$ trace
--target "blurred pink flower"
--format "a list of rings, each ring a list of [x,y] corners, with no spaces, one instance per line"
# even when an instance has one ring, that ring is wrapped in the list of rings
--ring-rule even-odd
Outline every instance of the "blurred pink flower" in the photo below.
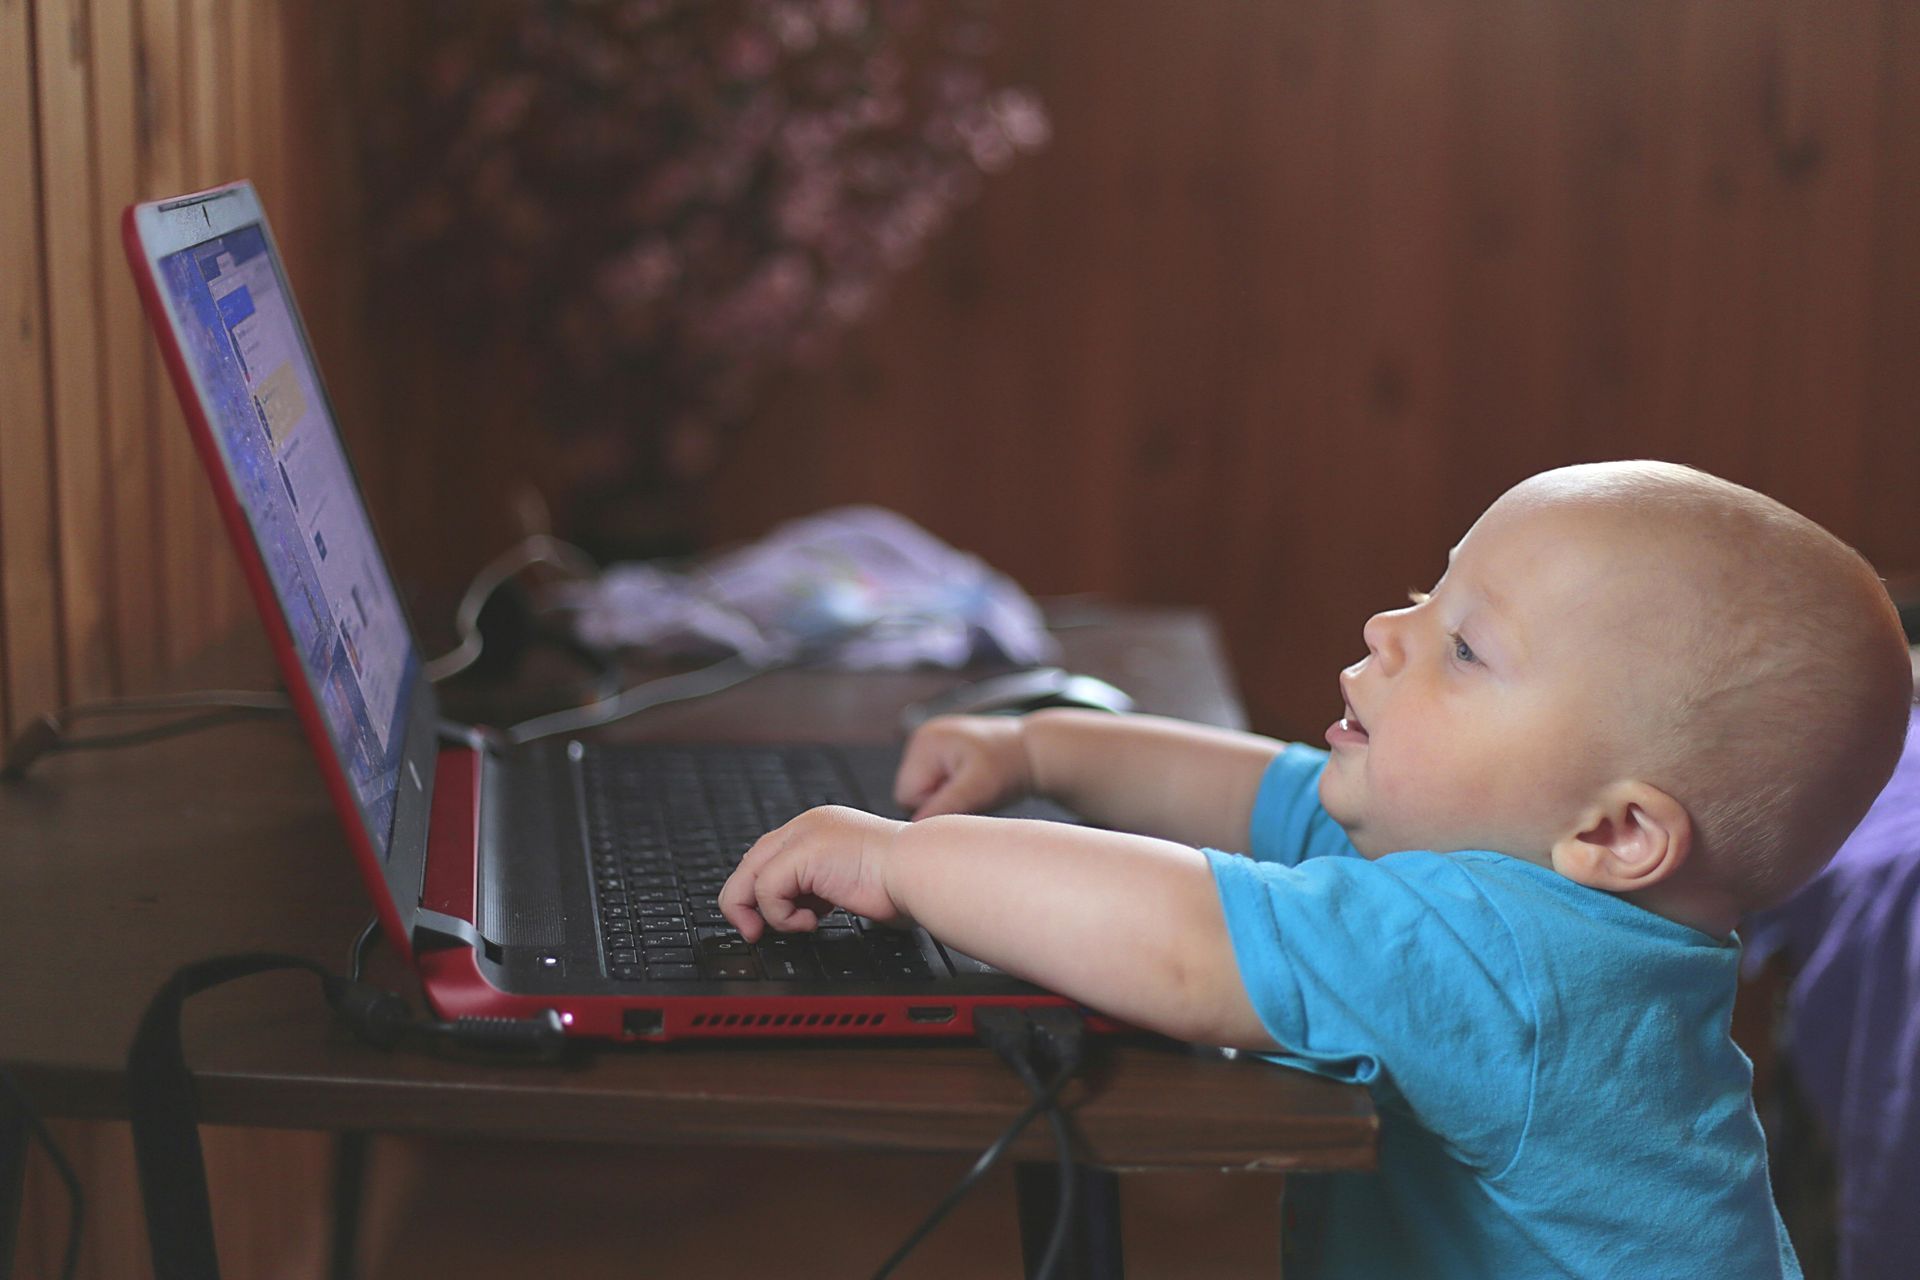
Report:
[[[879,304],[888,278],[913,262],[982,179],[1049,141],[1048,115],[1031,91],[992,83],[990,0],[456,0],[439,0],[428,20],[432,38],[393,111],[370,190],[392,196],[380,226],[395,296],[439,311],[447,331],[528,360],[543,379],[551,430],[580,444],[564,450],[572,483],[612,507],[664,492],[712,469],[728,427],[751,409],[755,388],[779,366],[824,360],[836,336]]]

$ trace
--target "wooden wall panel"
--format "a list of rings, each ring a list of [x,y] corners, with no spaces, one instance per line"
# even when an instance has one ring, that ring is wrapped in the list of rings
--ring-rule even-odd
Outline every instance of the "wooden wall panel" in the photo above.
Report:
[[[97,212],[92,221],[100,296],[98,342],[102,364],[101,399],[105,427],[106,489],[111,511],[110,619],[119,688],[149,688],[161,670],[162,655],[157,621],[154,448],[147,396],[149,342],[129,273],[119,267],[123,258],[117,212],[142,194],[138,27],[131,5],[94,1],[90,20]]]
[[[0,735],[74,699],[148,691],[230,627],[249,618],[236,565],[131,284],[120,243],[119,212],[129,202],[229,180],[262,165],[262,188],[302,295],[332,317],[357,295],[352,281],[322,274],[344,260],[331,241],[323,254],[301,242],[344,223],[334,193],[353,189],[347,137],[317,114],[338,98],[313,82],[338,70],[304,49],[288,53],[289,32],[313,29],[324,0],[0,0],[0,228]],[[327,1136],[213,1129],[205,1135],[224,1272],[238,1277],[316,1277],[325,1267]],[[150,1275],[126,1126],[62,1120],[54,1128],[88,1191],[88,1227],[81,1275],[103,1279]],[[64,1241],[65,1193],[37,1157],[29,1183],[17,1268],[23,1276],[54,1276]],[[354,328],[334,321],[328,363],[352,373]],[[298,216],[284,220],[288,171],[306,173]]]
[[[205,576],[197,572],[194,564],[199,503],[208,501],[184,420],[158,353],[149,340],[147,394],[155,459],[157,625],[161,636],[163,665],[175,667],[200,650],[207,638],[204,621],[209,611]],[[141,175],[145,193],[181,192],[189,189],[188,123],[188,87],[185,81],[181,0],[141,0],[137,7],[140,24],[139,68]]]
[[[1313,739],[1337,711],[1333,674],[1361,654],[1360,623],[1438,573],[1447,547],[1497,493],[1534,470],[1583,459],[1653,455],[1689,461],[1777,495],[1856,544],[1889,575],[1920,570],[1920,361],[1920,10],[1902,0],[1680,0],[1624,6],[1564,0],[1162,5],[1000,5],[1003,67],[1046,100],[1056,128],[1051,148],[1001,174],[822,374],[787,377],[729,449],[705,497],[710,541],[755,537],[779,519],[854,499],[890,504],[1038,590],[1200,603],[1220,615],[1258,726]]]
[[[63,699],[57,600],[58,563],[56,551],[51,444],[47,418],[46,257],[40,229],[38,107],[35,98],[33,13],[24,0],[0,0],[0,172],[16,178],[0,184],[0,385],[0,662],[1,707],[10,719],[58,704]]]
[[[182,0],[182,75],[188,107],[186,129],[186,188],[206,189],[239,176],[231,160],[235,138],[247,128],[248,117],[232,115],[231,84],[234,72],[228,0]],[[239,586],[237,566],[196,455],[191,466],[193,527],[189,541],[192,570],[204,595],[203,640],[226,633],[235,619]]]
[[[111,601],[113,513],[106,482],[105,428],[100,391],[105,367],[99,335],[100,276],[105,266],[98,253],[91,76],[92,53],[86,0],[37,0],[35,15],[41,161],[40,184],[45,261],[47,329],[51,371],[49,417],[54,445],[53,468],[60,554],[59,613],[66,663],[66,697],[86,701],[111,694],[116,683]]]
[[[1920,5],[1884,5],[1875,24],[1880,92],[1871,145],[1880,161],[1868,233],[1873,267],[1866,327],[1865,447],[1859,508],[1867,530],[1858,536],[1861,549],[1884,568],[1899,567],[1915,523],[1916,477],[1920,477],[1920,396],[1914,385],[1915,350],[1920,344],[1920,126],[1920,77],[1911,73],[1920,56]]]
[[[0,363],[0,733],[70,701],[145,689],[250,615],[234,558],[133,290],[120,245],[119,212],[129,202],[256,174],[306,306],[323,317],[330,380],[354,385],[361,330],[348,318],[360,295],[354,272],[338,270],[354,247],[354,143],[342,105],[338,16],[313,0],[6,0],[0,3],[0,170],[13,178],[0,193]],[[355,440],[355,450],[377,471],[378,435]],[[289,56],[288,41],[302,34],[308,42]]]
[[[1038,89],[1055,123],[1050,148],[995,177],[823,371],[782,377],[697,498],[711,545],[756,537],[780,519],[855,500],[892,506],[1040,591],[1197,603],[1221,616],[1257,725],[1314,739],[1335,710],[1333,673],[1359,655],[1361,622],[1438,574],[1447,548],[1494,496],[1528,473],[1567,462],[1634,455],[1686,460],[1775,494],[1856,544],[1889,575],[1920,572],[1920,526],[1910,492],[1920,459],[1920,9],[1902,0],[1665,0],[1621,6],[1574,0],[1319,0],[1167,6],[1146,1],[1006,3],[997,6],[1006,78]],[[382,333],[377,404],[407,429],[378,452],[390,475],[375,497],[404,579],[448,591],[506,541],[512,486],[542,472],[541,412],[511,368],[475,366],[419,328]],[[407,25],[368,3],[354,20],[370,64],[406,40]]]

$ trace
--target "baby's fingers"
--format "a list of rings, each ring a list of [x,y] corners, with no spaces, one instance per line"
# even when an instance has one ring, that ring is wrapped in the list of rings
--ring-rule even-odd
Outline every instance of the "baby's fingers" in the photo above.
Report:
[[[963,773],[948,780],[912,810],[910,818],[914,821],[945,814],[971,812],[985,807],[985,797],[977,785],[969,785],[969,780]]]
[[[992,811],[1007,799],[1007,781],[992,759],[983,752],[973,752],[958,762],[952,774],[944,779],[938,787],[920,801],[912,815],[914,820],[950,813],[976,813]]]
[[[818,924],[818,915],[814,910],[800,904],[801,890],[792,859],[775,861],[765,869],[754,884],[754,902],[766,924],[777,931],[811,930]]]
[[[757,897],[757,884],[767,866],[788,844],[788,829],[783,827],[761,837],[746,853],[717,896],[717,905],[722,913],[747,941],[755,941],[765,927],[756,909]]]
[[[923,733],[911,740],[896,774],[894,789],[895,803],[908,810],[924,804],[951,778],[954,763],[940,742]]]
[[[757,878],[754,872],[743,867],[736,870],[721,889],[717,899],[719,909],[728,922],[749,942],[756,941],[766,926],[757,911]]]

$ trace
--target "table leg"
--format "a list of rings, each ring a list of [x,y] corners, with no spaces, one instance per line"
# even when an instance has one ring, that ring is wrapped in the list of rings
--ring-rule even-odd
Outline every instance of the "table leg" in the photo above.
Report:
[[[1051,1280],[1121,1280],[1123,1269],[1118,1174],[1078,1163],[1072,1166],[1075,1195],[1074,1222],[1070,1225],[1061,1260]],[[1052,1233],[1059,1195],[1059,1166],[1054,1163],[1022,1162],[1016,1166],[1016,1189],[1025,1273],[1029,1277],[1036,1276]]]
[[[358,1272],[359,1230],[369,1149],[369,1137],[365,1132],[348,1130],[338,1134],[335,1141],[332,1195],[332,1226],[328,1275],[330,1280],[354,1280]]]
[[[30,1131],[25,1116],[8,1093],[0,1092],[0,1280],[10,1280],[14,1273],[14,1263],[23,1208],[23,1196]]]

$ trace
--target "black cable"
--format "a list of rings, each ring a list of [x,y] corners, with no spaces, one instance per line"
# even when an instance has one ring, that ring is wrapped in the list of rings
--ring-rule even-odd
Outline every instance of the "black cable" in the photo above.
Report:
[[[1026,1010],[1040,1057],[1052,1060],[1056,1072],[1055,1091],[1082,1066],[1085,1023],[1079,1011],[1067,1006],[1047,1006]],[[1074,1201],[1079,1181],[1074,1169],[1072,1139],[1066,1115],[1055,1105],[1049,1105],[1046,1112],[1055,1136],[1061,1188],[1054,1229],[1047,1250],[1036,1273],[1038,1280],[1051,1276],[1063,1250],[1074,1214]],[[1037,1077],[1029,1082],[1030,1091],[1038,1085]],[[1036,1091],[1036,1102],[1043,1096]]]
[[[284,715],[285,711],[254,708],[232,708],[203,713],[144,729],[117,733],[64,737],[53,750],[114,749],[138,745],[243,720]]]
[[[378,935],[380,924],[379,916],[374,915],[362,929],[350,948],[349,965],[349,981],[357,983],[362,979],[366,957]]]
[[[1058,1165],[1058,1197],[1055,1219],[1046,1250],[1034,1274],[1035,1280],[1050,1280],[1064,1250],[1071,1225],[1074,1206],[1076,1179],[1073,1167],[1071,1136],[1064,1116],[1056,1105],[1046,1105],[1045,1112],[1054,1135]],[[1046,1098],[1046,1092],[1029,1062],[1010,1059],[1009,1064],[1038,1102]]]
[[[295,955],[259,952],[209,958],[180,968],[157,990],[142,1016],[127,1058],[127,1085],[136,1160],[156,1280],[206,1280],[219,1274],[192,1074],[185,1059],[182,1031],[183,1005],[193,995],[226,982],[273,970],[298,969],[317,976],[328,1004],[362,1040],[386,1049],[407,1041],[512,1052],[516,1061],[548,1061],[557,1058],[565,1042],[564,1029],[556,1012],[525,1019],[463,1017],[447,1021],[417,1019],[401,996],[336,974],[315,960]],[[364,929],[354,948],[356,964],[372,931]]]
[[[76,704],[38,717],[26,723],[7,744],[0,760],[0,777],[12,779],[23,777],[38,757],[55,752],[130,747],[238,721],[290,713],[291,704],[283,694],[265,691],[239,690],[205,690],[176,694],[116,699]],[[121,732],[79,736],[70,732],[75,723],[86,718],[168,715],[183,712],[195,713],[145,728]]]
[[[1051,1107],[1057,1094],[1071,1078],[1071,1071],[1059,1074],[1043,1096],[1032,1101],[982,1154],[972,1167],[897,1248],[874,1274],[874,1280],[884,1280],[919,1245],[998,1162],[1016,1139],[1042,1110]]]
[[[1073,1208],[1072,1151],[1066,1119],[1057,1106],[1058,1095],[1080,1068],[1082,1019],[1075,1010],[1064,1008],[1027,1011],[1010,1008],[983,1008],[974,1014],[975,1034],[1009,1065],[1028,1087],[1034,1098],[873,1274],[873,1280],[885,1280],[987,1174],[1038,1114],[1046,1111],[1055,1136],[1060,1169],[1061,1198],[1049,1244],[1036,1280],[1049,1276],[1063,1249]],[[1052,1059],[1053,1078],[1043,1087],[1032,1064],[1036,1055]]]
[[[61,1273],[62,1280],[71,1280],[76,1275],[84,1216],[84,1198],[76,1172],[31,1103],[29,1097],[9,1070],[0,1065],[0,1085],[10,1095],[29,1128],[42,1144],[69,1194],[70,1208],[67,1238]],[[0,1258],[0,1263],[7,1263],[8,1259]]]

